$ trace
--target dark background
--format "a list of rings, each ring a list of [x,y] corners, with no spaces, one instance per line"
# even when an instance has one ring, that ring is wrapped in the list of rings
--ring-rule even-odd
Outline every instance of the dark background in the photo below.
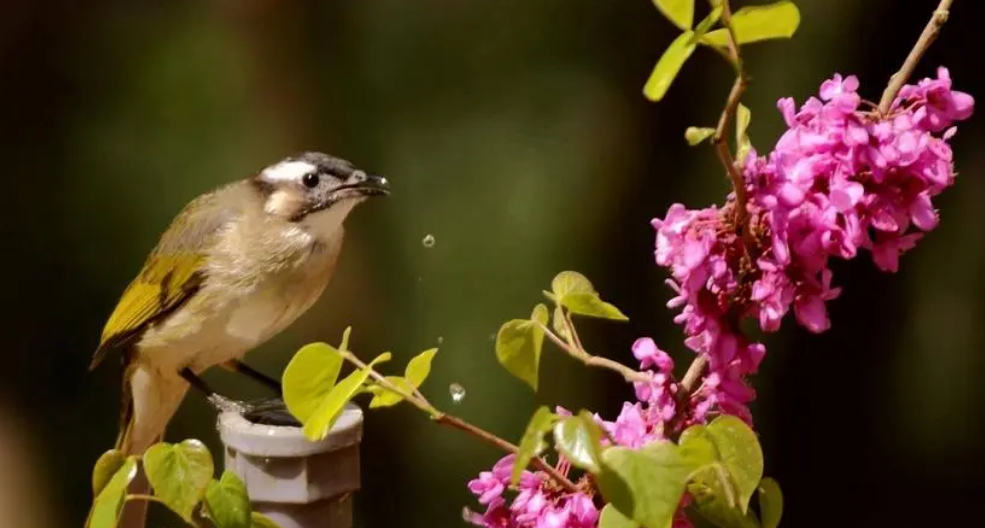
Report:
[[[0,159],[3,163],[3,360],[0,382],[0,525],[26,527],[80,526],[90,500],[89,467],[114,440],[120,374],[111,361],[91,375],[85,370],[106,317],[170,218],[193,196],[301,150],[326,150],[391,178],[392,197],[359,208],[348,223],[349,234],[337,274],[322,301],[291,329],[248,358],[256,366],[277,374],[298,347],[314,340],[337,342],[345,325],[354,325],[352,346],[365,357],[392,349],[396,365],[442,340],[426,394],[437,404],[515,441],[536,404],[590,407],[611,418],[631,393],[616,375],[586,369],[553,351],[545,353],[542,391],[536,396],[496,365],[491,337],[505,319],[526,315],[556,271],[578,269],[631,318],[629,325],[586,322],[580,326],[591,351],[630,362],[631,341],[647,334],[678,357],[681,373],[689,356],[664,304],[670,295],[653,260],[651,219],[677,200],[694,207],[721,201],[729,188],[710,147],[687,149],[682,131],[714,122],[729,88],[730,70],[712,53],[697,51],[661,105],[642,98],[642,84],[675,31],[646,0],[176,1],[5,2],[0,13]],[[959,183],[938,200],[943,222],[903,262],[899,274],[878,273],[867,256],[834,267],[845,294],[831,304],[832,330],[811,336],[787,320],[783,331],[766,339],[770,351],[755,384],[760,394],[754,410],[771,474],[786,491],[785,527],[970,525],[985,499],[985,390],[983,386],[985,221],[985,130],[978,114],[953,139]],[[766,152],[783,128],[775,100],[791,94],[800,103],[834,72],[859,74],[864,96],[877,101],[890,74],[898,68],[936,5],[936,0],[799,0],[803,21],[794,40],[748,46],[747,65],[755,80],[745,102],[754,111],[751,133],[758,150]],[[361,526],[457,526],[463,504],[475,506],[464,484],[500,454],[457,432],[440,428],[409,407],[368,413],[357,515]],[[946,63],[958,88],[982,99],[985,83],[980,54],[982,2],[958,0],[941,36],[917,71],[923,77]],[[217,454],[213,412],[199,397],[188,397],[169,430],[170,438],[202,437]],[[263,390],[218,370],[206,378],[227,394],[260,396]],[[465,400],[454,406],[447,391],[453,381],[467,388]],[[166,514],[150,526],[177,525]],[[433,249],[421,245],[426,233],[437,238]]]

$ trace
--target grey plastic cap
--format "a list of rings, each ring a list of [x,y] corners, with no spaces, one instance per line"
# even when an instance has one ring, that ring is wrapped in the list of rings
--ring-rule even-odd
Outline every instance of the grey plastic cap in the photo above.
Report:
[[[360,488],[359,445],[361,440],[363,416],[358,406],[349,403],[324,440],[312,442],[305,437],[300,428],[252,423],[236,412],[224,412],[219,415],[218,424],[219,435],[225,447],[225,468],[235,473],[245,482],[254,510],[267,515],[283,528],[352,528],[352,493]]]

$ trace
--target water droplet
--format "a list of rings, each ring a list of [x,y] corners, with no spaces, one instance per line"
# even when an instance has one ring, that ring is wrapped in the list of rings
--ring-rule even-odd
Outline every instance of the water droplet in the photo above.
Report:
[[[437,341],[437,342],[439,345],[443,343],[443,336],[438,336]]]
[[[434,246],[436,242],[435,238],[432,234],[428,234],[423,238],[422,243],[426,248],[430,248]]]
[[[488,337],[490,341],[495,341],[496,339],[496,334],[494,333],[490,333]]]
[[[449,387],[449,392],[454,403],[460,403],[464,398],[466,394],[466,390],[461,384],[457,383],[452,383]]]

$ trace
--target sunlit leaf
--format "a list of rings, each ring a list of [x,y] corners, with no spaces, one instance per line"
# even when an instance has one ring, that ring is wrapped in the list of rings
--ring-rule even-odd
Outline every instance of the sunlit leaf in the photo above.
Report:
[[[114,528],[117,524],[124,505],[128,486],[137,474],[137,458],[130,455],[100,490],[95,499],[86,524],[87,528]]]
[[[606,504],[603,508],[600,514],[598,528],[638,528],[638,524],[621,513],[610,504]]]
[[[343,333],[342,339],[338,350],[343,351],[348,351],[348,347],[351,333],[351,326],[347,326]]]
[[[369,377],[372,367],[379,363],[387,361],[393,357],[388,351],[378,356],[363,369],[355,370],[331,389],[323,398],[316,409],[304,424],[302,432],[309,440],[316,441],[324,439],[352,397],[357,394]]]
[[[379,408],[392,406],[397,404],[404,400],[404,397],[399,393],[390,390],[380,385],[373,385],[368,388],[374,395],[369,404],[369,408]],[[415,386],[405,378],[397,376],[386,376],[385,379],[397,388],[407,394],[413,394]]]
[[[554,434],[555,448],[575,466],[593,473],[598,473],[600,469],[601,431],[591,414],[584,411],[577,416],[565,417],[555,424],[553,430]]]
[[[778,483],[773,478],[765,477],[760,483],[758,489],[758,497],[762,528],[777,528],[782,517],[783,509],[783,496]]]
[[[583,275],[574,271],[563,271],[556,275],[552,281],[552,292],[557,299],[562,299],[567,295],[573,293],[597,293],[590,281]]]
[[[735,494],[728,491],[730,483],[721,466],[716,465],[703,470],[693,477],[687,488],[693,499],[691,508],[704,518],[720,528],[759,528],[759,522],[754,512],[750,510],[744,513],[737,507],[729,504],[729,496]]]
[[[597,481],[605,499],[622,514],[647,528],[669,528],[687,483],[694,474],[714,461],[714,448],[709,441],[699,438],[692,441],[689,446],[678,446],[668,441],[657,441],[639,449],[631,449],[623,447],[611,447],[601,451],[602,470],[597,476]]]
[[[690,29],[693,23],[694,7],[695,0],[653,0],[653,2],[660,12],[676,26],[683,30]]]
[[[543,437],[552,427],[558,417],[545,406],[540,406],[530,419],[517,450],[510,481],[515,485],[519,480],[523,471],[534,457],[538,456],[547,446]]]
[[[265,515],[254,511],[251,515],[251,528],[282,528],[278,525],[271,519]]]
[[[218,480],[212,480],[209,484],[205,495],[206,505],[210,518],[218,528],[251,528],[251,507],[246,487],[242,480],[235,474],[226,469]]]
[[[623,314],[617,307],[600,299],[597,294],[579,293],[574,293],[566,295],[562,301],[562,305],[572,313],[580,315],[615,320],[627,321],[628,317]]]
[[[668,47],[660,58],[643,89],[644,95],[651,101],[661,101],[684,64],[692,54],[696,46],[693,31],[687,30],[675,39]]]
[[[692,127],[687,128],[685,132],[685,138],[689,145],[693,146],[697,145],[713,136],[715,132],[715,128],[705,127]]]
[[[110,449],[101,455],[94,465],[92,476],[93,495],[97,497],[102,490],[124,464],[126,460],[126,456],[121,451],[114,449]]]
[[[191,516],[196,506],[203,498],[214,471],[214,464],[211,454],[203,443],[194,439],[189,439],[177,444],[162,442],[149,447],[143,456],[144,468],[148,481],[153,488],[154,494],[168,507],[187,521],[191,521]]]
[[[720,19],[724,9],[722,5],[715,5],[709,13],[694,29],[694,39],[698,39],[707,33]]]
[[[759,485],[764,469],[764,456],[756,434],[746,423],[734,416],[724,415],[716,418],[705,428],[719,453],[719,457],[736,489],[740,510],[747,512],[749,502]]]
[[[335,385],[344,360],[339,350],[326,343],[313,343],[302,347],[293,357],[287,366],[282,377],[284,401],[290,413],[302,423],[306,422]],[[343,338],[343,345],[347,345],[348,331]]]
[[[436,347],[420,353],[409,361],[405,371],[405,376],[415,388],[420,387],[430,373],[432,360],[438,351]]]
[[[496,343],[496,353],[499,363],[510,373],[526,383],[536,392],[538,385],[539,362],[545,333],[543,327],[530,320],[515,319],[503,324],[497,334]]]
[[[800,19],[800,11],[792,1],[785,0],[771,4],[750,6],[742,8],[732,14],[731,21],[739,45],[772,39],[791,38],[799,27]],[[728,30],[723,28],[707,33],[701,39],[702,43],[723,48],[728,46]]]
[[[552,328],[557,335],[563,339],[567,339],[569,337],[562,305],[557,305],[554,309],[552,320]]]

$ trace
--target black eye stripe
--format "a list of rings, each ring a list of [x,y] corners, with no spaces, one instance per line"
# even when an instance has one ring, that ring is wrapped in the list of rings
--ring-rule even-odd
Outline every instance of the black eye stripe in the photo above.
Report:
[[[314,172],[310,172],[305,174],[302,178],[302,182],[306,187],[311,188],[317,187],[320,182],[320,179],[318,174]]]

